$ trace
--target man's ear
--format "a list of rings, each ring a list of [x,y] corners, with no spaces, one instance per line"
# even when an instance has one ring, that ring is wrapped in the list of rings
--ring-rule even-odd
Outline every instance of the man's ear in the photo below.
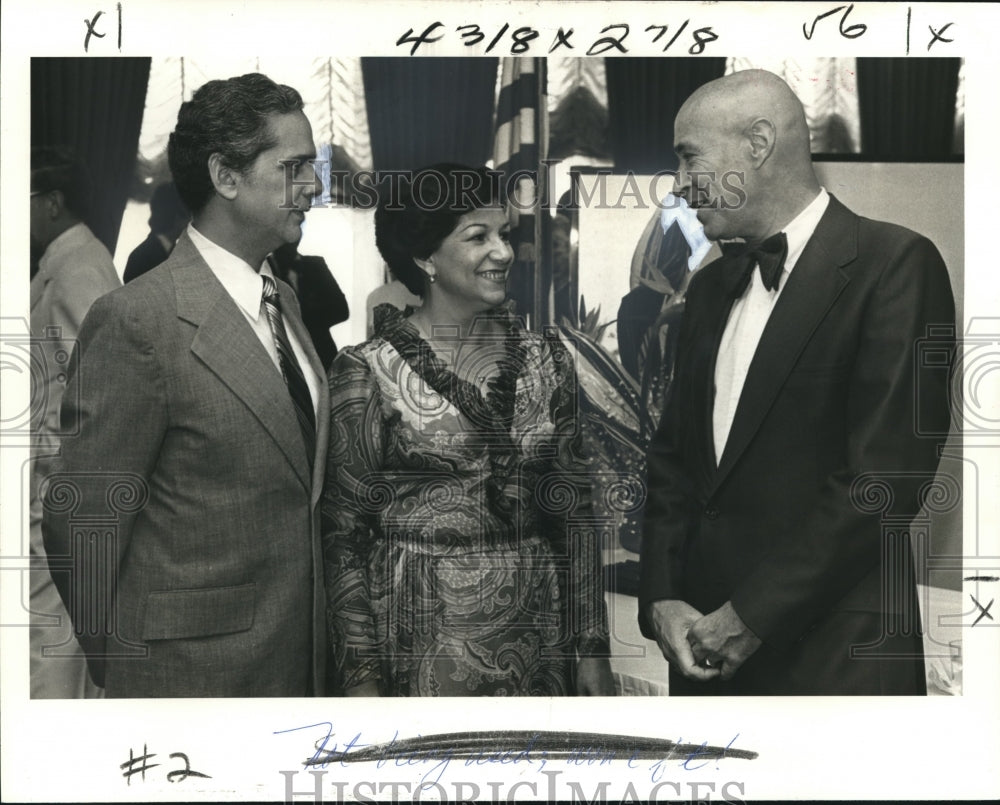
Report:
[[[774,124],[766,118],[758,118],[751,123],[747,133],[750,149],[750,157],[754,167],[759,168],[764,164],[773,152],[776,140],[776,130]]]
[[[237,185],[238,173],[224,163],[222,156],[218,153],[212,153],[208,160],[208,170],[214,187],[217,193],[228,200],[233,200],[237,194]]]
[[[49,219],[54,221],[60,217],[66,208],[65,193],[61,190],[55,189],[47,193],[45,199],[45,207],[46,213]]]

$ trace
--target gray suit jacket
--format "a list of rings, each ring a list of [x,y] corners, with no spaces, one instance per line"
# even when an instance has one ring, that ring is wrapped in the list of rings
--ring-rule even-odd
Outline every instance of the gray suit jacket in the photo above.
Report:
[[[96,682],[105,684],[107,696],[299,696],[323,692],[325,637],[317,503],[322,485],[328,425],[328,389],[321,382],[315,462],[310,469],[289,392],[278,370],[238,308],[185,233],[165,264],[95,303],[80,331],[78,370],[71,376],[62,408],[63,427],[78,434],[65,439],[55,474],[49,477],[43,531],[53,575],[70,612]],[[301,319],[293,290],[279,282],[283,313],[321,380],[324,375]]]

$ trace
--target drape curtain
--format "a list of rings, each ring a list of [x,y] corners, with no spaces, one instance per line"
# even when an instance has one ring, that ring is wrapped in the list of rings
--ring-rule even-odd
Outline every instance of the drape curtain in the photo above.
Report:
[[[497,60],[493,58],[362,58],[362,69],[374,166],[376,170],[414,170],[436,162],[457,162],[476,166],[484,164],[491,154],[494,98],[497,79]]]
[[[946,159],[953,153],[955,110],[961,60],[950,58],[859,58],[857,82],[860,111],[862,154],[868,159],[921,160]]]
[[[35,58],[31,59],[31,145],[71,145],[85,164],[93,180],[94,190],[91,210],[86,222],[101,241],[114,253],[134,167],[151,62],[149,58]]]
[[[604,59],[548,56],[546,60],[547,86],[547,109],[549,116],[550,136],[548,154],[550,159],[560,160],[578,155],[599,160],[609,159],[607,77]]]
[[[181,103],[190,99],[197,89],[210,79],[223,79],[251,72],[261,72],[279,83],[287,84],[299,91],[303,99],[305,113],[312,126],[314,139],[318,147],[333,146],[343,160],[336,167],[353,164],[362,169],[371,169],[371,153],[359,58],[299,57],[266,54],[259,57],[237,57],[227,52],[184,57],[159,57],[153,60],[150,75],[148,96],[139,145],[140,156],[151,163],[163,159],[169,135],[174,128]]]
[[[686,98],[699,86],[723,75],[726,68],[726,58],[626,58],[605,58],[607,78],[609,131],[616,172],[631,171],[646,173],[676,169],[677,159],[673,149],[673,125],[675,115]]]
[[[855,154],[860,150],[857,78],[857,60],[852,57],[822,57],[803,59],[784,57],[763,58],[731,57],[727,64],[727,74],[750,69],[763,69],[782,77],[802,103],[810,133],[812,154]]]

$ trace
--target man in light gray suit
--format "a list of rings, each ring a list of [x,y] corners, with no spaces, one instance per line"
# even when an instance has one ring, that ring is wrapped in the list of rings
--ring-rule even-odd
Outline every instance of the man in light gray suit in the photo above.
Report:
[[[317,189],[312,134],[299,93],[258,74],[205,83],[181,109],[167,149],[173,178],[194,219],[165,263],[94,304],[79,333],[79,368],[70,379],[61,419],[79,434],[64,440],[56,472],[48,478],[43,531],[53,576],[66,603],[95,680],[109,697],[302,696],[322,693],[325,640],[317,503],[322,483],[328,425],[328,394],[320,363],[304,327],[292,288],[272,278],[265,258],[276,246],[299,239],[305,214]]]

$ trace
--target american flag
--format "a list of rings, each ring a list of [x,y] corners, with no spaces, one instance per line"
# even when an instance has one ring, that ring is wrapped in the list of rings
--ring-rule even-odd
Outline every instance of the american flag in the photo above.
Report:
[[[529,326],[536,327],[550,320],[550,283],[543,270],[541,201],[545,196],[545,177],[541,162],[547,156],[548,127],[547,123],[545,58],[503,58],[497,107],[493,156],[495,169],[504,174],[505,185],[513,197],[509,209],[515,258],[508,287],[510,297],[516,301],[518,314],[527,317]],[[520,179],[514,184],[509,184],[515,175]]]

